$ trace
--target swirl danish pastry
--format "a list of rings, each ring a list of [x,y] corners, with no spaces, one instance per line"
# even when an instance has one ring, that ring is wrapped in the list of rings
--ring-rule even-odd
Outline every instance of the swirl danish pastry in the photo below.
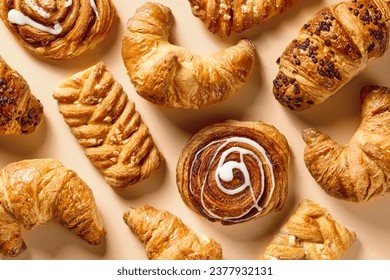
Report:
[[[218,221],[225,225],[240,223],[263,216],[273,211],[282,210],[288,191],[288,168],[290,157],[290,150],[286,138],[274,126],[259,122],[249,122],[230,120],[214,124],[201,130],[190,139],[182,152],[177,165],[177,185],[183,200],[191,209],[213,222]]]
[[[16,37],[20,44],[31,52],[35,54],[54,59],[69,59],[80,55],[89,49],[92,49],[106,37],[112,25],[115,18],[116,12],[111,0],[9,0],[0,2],[0,16],[8,28]]]

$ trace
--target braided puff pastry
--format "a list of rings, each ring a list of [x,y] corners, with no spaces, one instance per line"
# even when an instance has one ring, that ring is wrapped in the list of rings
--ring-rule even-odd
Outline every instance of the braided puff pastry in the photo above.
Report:
[[[80,55],[89,49],[92,49],[106,37],[114,21],[116,12],[111,0],[47,0],[43,1],[31,0],[5,0],[0,2],[0,16],[8,28],[16,37],[19,43],[28,50],[35,54],[54,59],[69,59]]]
[[[9,135],[26,134],[34,132],[41,123],[43,118],[43,107],[39,100],[38,100],[32,95],[29,87],[25,79],[17,72],[10,67],[0,56],[0,135]]]
[[[122,43],[122,57],[130,78],[139,95],[151,102],[167,107],[200,108],[223,101],[236,92],[250,74],[254,65],[255,55],[254,45],[249,40],[242,40],[236,45],[209,56],[194,55],[184,48],[170,44],[168,40],[172,14],[170,9],[160,4],[148,2],[137,9],[135,15],[129,19]]]
[[[333,219],[326,209],[315,203],[309,200],[303,200],[294,214],[288,220],[274,237],[259,259],[274,260],[334,260],[341,259],[348,248],[352,245],[356,238],[356,234],[337,221]]]
[[[7,256],[17,256],[27,248],[21,236],[21,227],[28,229],[33,229],[55,218],[64,226],[86,241],[91,244],[99,244],[105,232],[101,218],[96,207],[94,198],[91,189],[79,178],[75,172],[68,169],[59,161],[50,159],[38,159],[34,160],[26,160],[10,164],[4,168],[0,170],[0,254]]]
[[[273,211],[282,210],[288,191],[288,168],[290,157],[289,147],[286,138],[273,126],[260,122],[247,122],[230,120],[212,125],[201,130],[190,139],[183,150],[177,165],[177,183],[179,191],[185,203],[196,212],[213,222],[218,221],[225,225],[240,223],[263,216]]]
[[[293,5],[297,0],[232,0],[189,0],[192,9],[192,13],[203,21],[211,32],[223,37],[228,37],[233,32],[241,33],[245,30],[262,23],[275,16],[285,11]]]
[[[274,86],[273,93],[277,100],[282,104],[293,110],[305,110],[316,104],[321,103],[363,70],[369,61],[382,56],[388,48],[389,38],[390,12],[390,0],[354,0],[353,1],[341,2],[321,10],[302,27],[297,36],[287,47],[278,61],[279,65],[279,72],[273,82]]]
[[[367,201],[372,198],[381,196],[390,191],[390,99],[390,89],[385,87],[371,86],[365,86],[361,92],[361,97],[363,101],[362,108],[362,120],[359,127],[347,145],[344,146],[337,143],[328,136],[314,129],[307,129],[302,132],[303,139],[307,145],[304,152],[304,159],[307,167],[313,177],[328,194],[337,198],[356,202]]]
[[[108,184],[116,190],[122,190],[130,185],[134,184],[147,177],[159,167],[162,157],[153,140],[146,125],[142,120],[140,114],[136,111],[134,103],[129,100],[121,85],[117,82],[106,68],[105,64],[101,62],[72,76],[60,84],[53,95],[58,102],[59,110],[74,135],[83,148],[86,155],[103,174]]]
[[[146,204],[145,206],[137,208],[130,208],[124,212],[123,218],[126,223],[145,246],[148,258],[154,260],[217,260],[222,259],[222,250],[221,245],[212,239],[205,235],[194,231],[185,225],[178,217],[167,211],[158,210]]]

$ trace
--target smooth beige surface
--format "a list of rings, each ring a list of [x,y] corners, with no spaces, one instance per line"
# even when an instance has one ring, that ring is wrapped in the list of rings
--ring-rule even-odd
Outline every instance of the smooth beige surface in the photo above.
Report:
[[[390,195],[362,204],[347,202],[330,197],[318,186],[305,167],[303,159],[304,142],[301,138],[301,131],[305,128],[312,127],[330,135],[341,143],[347,143],[360,122],[360,107],[359,92],[364,85],[375,84],[390,87],[389,75],[390,51],[383,57],[370,63],[364,72],[350,82],[334,96],[315,108],[300,113],[289,111],[275,100],[272,93],[272,82],[277,72],[276,60],[307,19],[323,6],[332,4],[338,1],[323,1],[301,0],[284,15],[274,17],[264,25],[255,27],[241,34],[235,34],[228,39],[222,39],[210,33],[200,20],[192,15],[189,3],[184,0],[160,0],[159,2],[170,7],[174,15],[174,24],[170,42],[187,48],[196,54],[208,54],[234,44],[241,38],[252,39],[257,49],[257,59],[254,70],[248,81],[235,96],[220,104],[200,110],[166,109],[152,104],[137,95],[127,75],[121,56],[121,40],[128,19],[145,0],[134,0],[130,1],[114,0],[119,17],[107,39],[95,49],[71,61],[54,61],[33,56],[20,46],[1,21],[0,26],[0,55],[27,80],[33,94],[39,98],[44,106],[45,118],[42,126],[33,134],[26,136],[4,136],[0,138],[0,167],[15,161],[33,158],[54,158],[60,160],[67,167],[74,170],[92,188],[107,231],[106,238],[102,245],[94,246],[88,244],[56,223],[52,222],[32,231],[25,231],[23,235],[28,248],[17,259],[146,259],[146,254],[142,245],[122,220],[123,212],[130,206],[138,207],[148,203],[159,209],[169,210],[194,229],[212,237],[222,245],[225,259],[256,259],[282,224],[295,209],[301,199],[308,198],[326,207],[332,216],[357,233],[357,240],[345,255],[344,259],[390,259],[390,243],[388,239],[390,231]],[[286,137],[292,150],[289,189],[286,205],[281,212],[273,213],[256,221],[232,226],[213,224],[193,212],[182,201],[176,187],[175,168],[182,148],[193,133],[208,124],[226,119],[259,120],[275,125]],[[129,97],[136,105],[165,159],[165,163],[149,178],[122,193],[117,193],[108,186],[103,177],[87,158],[58,111],[52,92],[60,82],[69,76],[98,62],[103,61],[116,78],[123,86]]]

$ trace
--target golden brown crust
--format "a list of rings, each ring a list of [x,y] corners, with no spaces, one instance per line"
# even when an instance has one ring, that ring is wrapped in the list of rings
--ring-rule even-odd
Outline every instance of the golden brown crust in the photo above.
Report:
[[[162,156],[155,144],[146,125],[142,120],[140,114],[136,111],[134,103],[129,100],[122,87],[107,69],[104,63],[99,63],[76,74],[62,82],[52,95],[58,101],[59,111],[82,147],[86,155],[91,161],[102,173],[109,184],[116,190],[122,190],[129,186],[138,182],[147,177],[158,168],[162,160]]]
[[[352,245],[356,238],[356,234],[337,221],[332,218],[326,209],[317,204],[312,201],[306,199],[301,201],[297,210],[287,221],[280,230],[274,237],[259,259],[272,260],[334,260],[341,259],[348,248]]]
[[[125,211],[123,218],[125,222],[144,245],[146,249],[147,257],[153,260],[217,260],[222,259],[222,250],[221,245],[211,238],[203,234],[195,232],[183,223],[178,217],[167,211],[158,210],[146,204],[145,206],[137,208],[130,208]]]
[[[9,66],[0,55],[0,135],[9,135],[26,134],[34,132],[41,123],[43,116],[43,107],[39,100],[38,100],[31,94],[29,86],[23,77]]]
[[[210,31],[222,37],[229,37],[232,32],[240,33],[256,25],[261,24],[271,18],[285,11],[295,4],[296,0],[231,0],[189,0],[193,14],[204,22]]]
[[[112,26],[116,16],[116,12],[111,0],[73,0],[70,6],[67,5],[65,0],[54,0],[46,1],[47,5],[40,1],[14,0],[9,0],[0,2],[0,16],[8,28],[15,36],[20,44],[32,53],[54,59],[69,59],[80,55],[88,50],[93,48],[104,39],[106,38]],[[42,28],[34,27],[30,24],[17,24],[10,21],[9,14],[14,12],[19,13],[18,17],[28,17],[28,21],[33,21],[43,26]],[[49,32],[44,28],[57,29],[53,34]],[[96,6],[96,13],[94,9]]]
[[[33,229],[55,218],[64,226],[86,241],[91,244],[99,244],[105,233],[102,220],[97,210],[91,189],[79,178],[75,172],[68,169],[59,161],[50,159],[38,159],[36,160],[26,160],[9,164],[0,171],[0,253],[6,256],[17,256],[25,250],[26,246],[21,236],[21,227],[28,229]]]
[[[296,38],[288,45],[278,61],[279,71],[273,83],[274,87],[273,92],[276,99],[282,104],[293,110],[301,111],[309,108],[314,105],[321,103],[363,70],[371,59],[381,57],[388,48],[390,17],[390,8],[384,1],[376,0],[359,0],[338,3],[320,10],[301,28]]]
[[[247,122],[230,120],[225,122],[214,124],[201,130],[190,139],[183,150],[177,165],[176,175],[178,188],[184,202],[195,211],[211,221],[218,221],[226,225],[243,222],[263,216],[273,211],[282,210],[288,189],[288,168],[290,157],[289,147],[286,138],[273,126],[260,122]]]
[[[388,128],[390,127],[390,89],[385,87],[371,86],[365,86],[361,92],[361,97],[363,101],[362,108],[362,120],[360,125],[356,132],[347,145],[344,146],[337,143],[328,136],[314,129],[307,129],[302,132],[303,138],[307,145],[304,152],[304,158],[306,166],[314,178],[323,189],[330,195],[338,198],[356,202],[367,201],[375,197],[378,197],[390,191],[390,132]]]
[[[122,57],[130,78],[138,93],[144,98],[153,103],[168,107],[199,108],[221,102],[237,92],[238,88],[242,86],[250,74],[254,65],[255,55],[254,45],[248,40],[242,40],[236,45],[209,56],[194,55],[184,48],[170,44],[168,40],[172,14],[169,8],[160,4],[148,2],[142,6],[138,8],[134,16],[129,19],[122,43]]]

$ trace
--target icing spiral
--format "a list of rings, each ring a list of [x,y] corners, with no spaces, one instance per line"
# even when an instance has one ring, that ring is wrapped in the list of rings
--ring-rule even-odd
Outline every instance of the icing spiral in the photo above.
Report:
[[[273,210],[279,210],[283,205],[287,192],[287,171],[289,159],[289,150],[287,142],[283,135],[273,127],[259,122],[247,122],[229,121],[203,129],[191,138],[184,149],[178,163],[177,170],[177,180],[179,191],[185,203],[211,221],[219,221],[223,224],[230,224],[239,223],[263,216]]]
[[[66,59],[75,57],[94,47],[105,38],[112,25],[115,15],[115,9],[110,0],[10,0],[0,2],[0,15],[7,26],[16,36],[19,42],[31,52],[54,59]]]

